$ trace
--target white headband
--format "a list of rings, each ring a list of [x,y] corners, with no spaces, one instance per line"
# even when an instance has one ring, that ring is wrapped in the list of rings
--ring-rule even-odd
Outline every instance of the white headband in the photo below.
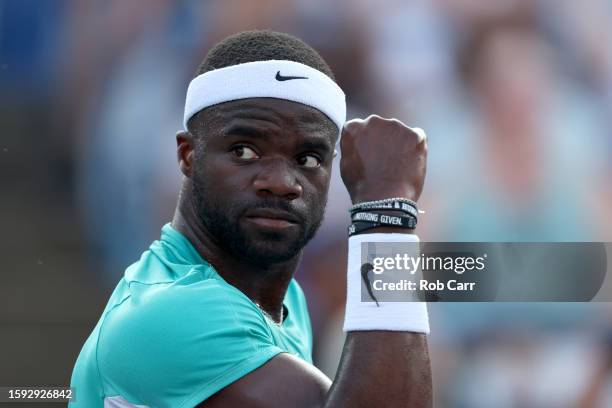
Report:
[[[337,126],[340,131],[346,119],[346,108],[345,95],[339,86],[329,77],[316,69],[300,63],[286,60],[269,60],[239,64],[209,71],[194,78],[189,85],[186,97],[183,125],[187,131],[187,121],[198,112],[207,107],[224,102],[248,98],[267,97],[289,100],[316,108],[330,118]]]

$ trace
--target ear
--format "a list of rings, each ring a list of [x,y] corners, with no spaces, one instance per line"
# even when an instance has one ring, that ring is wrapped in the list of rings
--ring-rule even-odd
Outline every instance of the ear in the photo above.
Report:
[[[192,174],[192,167],[194,152],[194,139],[192,134],[187,131],[182,130],[177,132],[176,136],[177,148],[177,158],[181,172],[188,178],[191,178]]]

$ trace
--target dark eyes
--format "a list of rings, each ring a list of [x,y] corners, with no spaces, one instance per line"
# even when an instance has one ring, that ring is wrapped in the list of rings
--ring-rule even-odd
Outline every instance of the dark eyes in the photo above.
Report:
[[[243,145],[237,145],[232,148],[231,151],[238,159],[246,161],[255,160],[260,158],[260,157],[255,150],[247,146]],[[298,165],[308,168],[317,168],[321,166],[321,159],[317,156],[313,154],[304,154],[297,157],[297,161]]]
[[[232,150],[235,156],[241,159],[246,160],[252,160],[257,159],[260,157],[259,156],[254,150],[249,147],[241,145],[237,146],[235,146]]]
[[[306,155],[299,156],[297,160],[298,164],[305,167],[311,168],[315,168],[320,167],[321,163],[320,159],[316,156],[309,154],[304,154]]]

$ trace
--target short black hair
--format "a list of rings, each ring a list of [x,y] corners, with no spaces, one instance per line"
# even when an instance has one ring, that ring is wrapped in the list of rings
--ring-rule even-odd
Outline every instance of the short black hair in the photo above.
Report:
[[[329,66],[317,51],[300,39],[289,34],[267,30],[253,30],[238,33],[225,38],[210,49],[205,58],[196,71],[196,76],[209,71],[243,63],[276,59],[277,60],[287,60],[302,63],[320,71],[335,81],[333,73]],[[207,122],[214,122],[213,118],[216,112],[216,105],[204,109],[193,116],[189,121],[188,127],[201,130],[194,133],[204,135]],[[338,133],[336,125],[329,119],[322,124],[325,129],[331,133]]]
[[[277,60],[289,60],[307,65],[322,72],[335,81],[335,78],[331,69],[317,51],[300,39],[289,34],[266,30],[253,30],[251,31],[244,31],[228,37],[215,45],[208,53],[196,72],[196,76],[209,71],[243,63],[276,59]]]

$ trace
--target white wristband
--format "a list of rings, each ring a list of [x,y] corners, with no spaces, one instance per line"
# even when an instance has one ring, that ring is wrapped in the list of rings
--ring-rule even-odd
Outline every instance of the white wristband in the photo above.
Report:
[[[344,327],[344,332],[355,331],[375,330],[406,331],[428,334],[430,330],[426,302],[377,302],[361,302],[361,284],[362,280],[361,271],[362,260],[361,255],[361,244],[365,242],[419,242],[418,236],[412,234],[390,233],[355,234],[349,238],[348,251],[347,292],[347,300]]]

